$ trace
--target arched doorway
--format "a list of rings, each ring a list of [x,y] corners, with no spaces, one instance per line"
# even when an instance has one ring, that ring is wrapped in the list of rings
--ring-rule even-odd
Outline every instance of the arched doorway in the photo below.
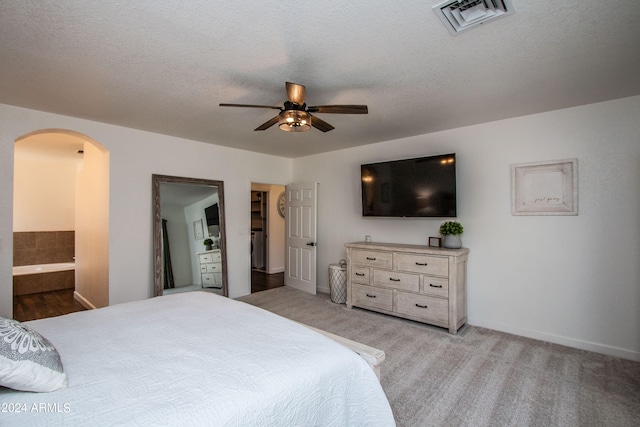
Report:
[[[83,134],[65,129],[43,129],[16,138],[14,150],[14,265],[22,265],[35,259],[37,264],[53,264],[68,256],[69,248],[52,246],[51,242],[58,238],[69,241],[68,232],[72,230],[75,267],[73,299],[87,308],[96,308],[108,305],[109,297],[108,275],[109,163],[109,153],[102,145]],[[58,278],[37,280],[34,275],[29,281],[36,283],[56,282]],[[35,244],[33,248],[22,247],[26,242]],[[50,284],[41,288],[44,292],[52,288]]]

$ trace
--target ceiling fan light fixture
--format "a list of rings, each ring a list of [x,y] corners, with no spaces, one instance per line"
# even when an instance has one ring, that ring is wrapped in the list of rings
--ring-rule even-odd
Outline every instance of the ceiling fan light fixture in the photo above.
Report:
[[[278,123],[280,129],[289,132],[302,132],[310,130],[313,127],[325,133],[334,129],[333,126],[316,116],[313,116],[309,113],[334,114],[368,114],[368,109],[366,105],[330,105],[314,106],[308,107],[304,101],[305,94],[305,90],[304,86],[298,84],[287,82],[286,85],[288,100],[284,102],[283,107],[263,105],[219,103],[221,107],[261,108],[272,109],[277,109],[281,112],[253,130],[256,131],[263,131],[273,126]]]
[[[300,132],[307,131],[311,129],[311,115],[305,111],[301,110],[285,110],[279,114],[279,126],[281,130],[289,132]]]

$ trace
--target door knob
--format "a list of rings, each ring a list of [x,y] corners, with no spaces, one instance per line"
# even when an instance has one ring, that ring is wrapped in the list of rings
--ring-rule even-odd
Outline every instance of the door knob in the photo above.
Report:
[[[310,246],[314,247],[317,246],[317,243],[315,242],[310,242],[305,245]]]

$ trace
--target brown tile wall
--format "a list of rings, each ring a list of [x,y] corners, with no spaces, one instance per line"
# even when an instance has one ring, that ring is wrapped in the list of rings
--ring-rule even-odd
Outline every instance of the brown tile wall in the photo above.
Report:
[[[68,271],[50,272],[50,273],[27,275],[13,276],[13,295],[22,295],[66,289],[75,289],[75,271],[70,270]]]
[[[50,231],[46,232],[13,232],[13,266],[45,264],[64,262],[73,262],[75,253],[75,236],[74,231]],[[14,295],[21,295],[58,290],[75,288],[75,271],[62,271],[51,273],[15,276],[13,282]]]
[[[49,231],[45,232],[13,232],[13,266],[44,264],[64,262],[73,262],[75,253],[75,235],[74,231]]]

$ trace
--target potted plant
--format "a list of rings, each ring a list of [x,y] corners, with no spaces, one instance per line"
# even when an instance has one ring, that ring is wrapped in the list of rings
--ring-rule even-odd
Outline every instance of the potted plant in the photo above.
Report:
[[[206,250],[210,250],[212,249],[213,241],[212,239],[208,238],[203,241],[203,242],[205,246]]]
[[[457,249],[462,247],[461,236],[463,232],[463,226],[459,222],[455,221],[447,221],[440,225],[439,231],[443,238],[443,247],[448,248]]]

